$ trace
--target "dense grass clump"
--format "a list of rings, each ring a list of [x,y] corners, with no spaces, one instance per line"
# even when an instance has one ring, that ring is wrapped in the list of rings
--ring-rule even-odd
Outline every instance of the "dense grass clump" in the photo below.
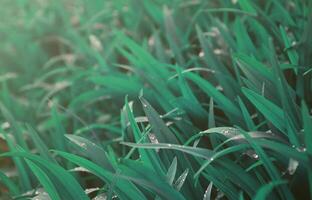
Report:
[[[51,199],[55,200],[104,199],[127,199],[134,200],[157,199],[312,199],[312,36],[312,2],[308,0],[210,0],[110,0],[60,0],[56,1],[40,0],[1,1],[0,37],[2,42],[0,48],[0,137],[1,148],[0,179],[1,199]]]

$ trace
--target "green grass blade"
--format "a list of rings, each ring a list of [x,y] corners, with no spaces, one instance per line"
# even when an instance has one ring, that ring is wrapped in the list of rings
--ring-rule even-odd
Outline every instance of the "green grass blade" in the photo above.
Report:
[[[26,160],[26,162],[29,166],[30,168],[34,173],[49,195],[51,199],[60,200],[61,200],[61,198],[58,194],[58,192],[54,186],[52,182],[49,178],[40,167],[39,168],[36,164],[29,160]]]
[[[57,154],[76,164],[89,170],[89,171],[108,183],[112,183],[114,180],[114,174],[108,171],[96,164],[88,160],[78,156],[68,153],[59,151],[55,151]],[[121,198],[129,199],[133,199],[133,200],[137,199],[141,200],[142,199],[146,199],[144,195],[132,184],[126,180],[122,180],[120,179],[115,183],[116,185],[116,191],[117,195]]]

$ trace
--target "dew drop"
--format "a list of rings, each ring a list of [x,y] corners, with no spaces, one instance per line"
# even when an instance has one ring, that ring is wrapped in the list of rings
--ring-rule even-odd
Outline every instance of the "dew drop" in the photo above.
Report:
[[[298,168],[299,162],[297,160],[290,158],[289,160],[288,169],[287,169],[289,174],[292,175],[296,172],[297,166]]]
[[[93,198],[92,200],[106,200],[107,198],[106,194],[103,193]],[[113,198],[114,198],[114,197],[113,196]]]
[[[223,53],[224,52],[220,49],[214,49],[214,53],[217,55],[219,55]]]
[[[82,148],[87,149],[87,147],[86,143],[81,143],[79,144]]]
[[[228,130],[224,130],[222,133],[226,136],[230,133],[229,132]]]
[[[266,131],[266,133],[272,134],[272,132],[273,131],[270,130]]]
[[[258,159],[259,157],[259,155],[258,154],[254,154],[251,156],[255,159]]]
[[[151,142],[151,143],[156,144],[158,144],[159,143],[157,137],[156,139],[156,135],[152,133],[151,133],[148,135]]]
[[[151,143],[156,144],[160,143],[159,142],[155,134],[151,133],[149,135],[148,133],[149,140],[150,138]],[[159,152],[159,150],[157,147],[156,152]]]
[[[201,52],[197,55],[200,57],[204,57],[204,52],[203,51],[199,51]]]
[[[306,152],[306,148],[304,147],[298,147],[295,149],[299,152]]]
[[[97,187],[95,188],[89,188],[85,189],[85,193],[88,194],[89,194],[96,191],[100,190],[101,189]]]

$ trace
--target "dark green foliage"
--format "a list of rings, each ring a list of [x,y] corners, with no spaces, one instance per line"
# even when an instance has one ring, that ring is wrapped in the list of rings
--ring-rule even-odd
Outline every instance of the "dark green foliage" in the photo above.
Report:
[[[95,0],[91,1],[79,0],[35,1],[14,0],[1,2],[0,36],[3,40],[0,49],[0,137],[1,147],[0,198],[25,199],[134,199],[312,199],[312,121],[311,114],[312,98],[312,2],[307,0],[236,0],[205,1],[161,0],[117,0],[111,1]]]

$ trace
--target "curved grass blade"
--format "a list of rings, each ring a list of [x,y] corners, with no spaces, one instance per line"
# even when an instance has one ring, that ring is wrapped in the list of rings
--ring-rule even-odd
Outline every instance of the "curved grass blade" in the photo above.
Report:
[[[97,176],[104,181],[109,184],[114,182],[116,177],[114,176],[118,176],[120,175],[115,175],[112,173],[106,170],[100,166],[88,160],[78,156],[69,153],[58,151],[54,151],[54,152],[68,160],[80,166],[85,168],[95,175]],[[126,180],[120,179],[116,181],[115,185],[116,189],[116,192],[119,198],[125,199],[142,200],[146,200],[146,198],[139,189],[130,182]]]
[[[19,194],[19,189],[17,185],[8,177],[7,176],[6,174],[0,171],[0,182],[8,189],[11,196],[15,196]]]
[[[175,156],[167,172],[166,176],[169,184],[172,185],[173,182],[176,174],[177,168],[177,159]]]
[[[52,161],[50,162],[56,163],[55,159],[50,155],[48,148],[42,140],[34,128],[33,128],[28,124],[26,124],[26,127],[33,141],[39,152],[41,156],[47,160]]]
[[[188,154],[206,159],[210,159],[215,153],[214,152],[210,150],[197,147],[191,147],[179,145],[162,143],[154,144],[149,143],[141,144],[130,143],[126,142],[124,142],[120,143],[129,146],[138,148],[153,149],[168,149],[181,151]]]
[[[140,100],[143,106],[144,111],[150,123],[159,142],[177,144],[178,142],[177,138],[175,136],[162,120],[159,115],[153,107],[149,104],[147,100],[146,100],[142,97],[140,97]]]
[[[28,164],[30,168],[34,173],[49,195],[51,199],[56,200],[61,200],[61,198],[58,193],[58,192],[54,186],[54,184],[53,183],[45,173],[43,170],[30,160],[27,160],[26,158],[26,163]]]
[[[28,172],[26,163],[20,158],[13,157],[12,160],[13,160],[15,164],[17,169],[20,176],[21,182],[21,190],[25,192],[25,191],[29,191],[31,188],[31,182],[30,180],[31,174]],[[4,132],[2,129],[2,127],[0,127],[1,132],[5,133],[3,135],[6,141],[11,152],[15,151],[15,145],[12,137]]]
[[[210,182],[210,183],[207,188],[204,195],[203,200],[211,200],[211,194],[212,190],[213,182]]]
[[[101,166],[109,171],[114,171],[114,169],[108,157],[106,152],[100,147],[94,143],[89,140],[79,136],[66,134],[65,137],[67,138],[73,143],[79,147],[80,147],[81,151],[83,154],[87,154],[87,157],[91,159],[92,161]]]
[[[207,81],[195,74],[189,73],[185,75],[187,78],[191,80],[195,83],[209,96],[213,98],[216,103],[220,106],[225,113],[225,114],[229,115],[229,117],[233,119],[236,118],[236,120],[241,118],[241,113],[237,106],[224,95],[215,88],[216,87],[212,85]]]
[[[181,200],[185,199],[182,194],[177,191],[171,186],[168,183],[165,175],[161,176],[155,173],[155,171],[141,163],[137,161],[127,160],[123,160],[121,166],[120,164],[120,168],[122,171],[121,177],[123,176],[126,178],[143,187],[145,187],[151,190],[163,199],[170,199]]]
[[[0,155],[1,157],[14,156],[22,157],[22,158],[30,160],[35,163],[41,170],[40,172],[37,172],[37,175],[42,175],[43,171],[49,178],[53,178],[54,179],[53,183],[55,188],[57,188],[58,192],[59,195],[61,199],[76,200],[87,200],[89,199],[86,195],[84,191],[79,184],[70,173],[69,173],[64,169],[58,165],[48,161],[38,156],[26,152],[22,149],[20,147],[18,152],[14,152],[4,153]],[[41,181],[47,181],[46,177],[42,177]],[[37,169],[36,167],[31,170]],[[44,183],[45,185],[49,183]]]
[[[156,153],[155,151],[140,149],[139,148],[139,152],[142,158],[143,163],[144,162],[156,171],[159,175],[163,175],[164,173],[164,168],[161,161],[159,157]],[[141,132],[135,120],[133,113],[133,111],[131,110],[129,105],[127,96],[126,95],[125,102],[125,106],[127,114],[127,117],[130,123],[131,128],[134,135],[135,140],[137,143],[147,141],[147,140],[143,134]],[[157,139],[159,138],[157,137],[156,137]]]
[[[189,173],[189,169],[186,169],[178,178],[175,182],[174,185],[173,185],[176,190],[180,191],[183,185],[184,184]]]
[[[265,117],[276,127],[281,131],[286,134],[286,126],[285,122],[284,113],[282,109],[271,102],[264,97],[251,90],[246,88],[242,88],[242,91],[244,94]]]
[[[274,181],[272,182],[267,184],[261,187],[257,193],[253,198],[255,200],[263,200],[267,199],[267,197],[269,194],[274,188],[275,187],[283,184],[287,184],[287,182],[285,181]]]
[[[269,158],[267,154],[261,146],[256,143],[254,139],[250,137],[247,133],[242,130],[241,131],[244,135],[246,139],[255,151],[259,158],[260,159],[263,161],[264,166],[270,177],[272,181],[281,181],[281,175],[277,168],[276,168],[272,162]],[[285,199],[294,199],[292,194],[288,187],[283,187],[283,186],[278,188],[278,193],[280,196],[281,197]]]

